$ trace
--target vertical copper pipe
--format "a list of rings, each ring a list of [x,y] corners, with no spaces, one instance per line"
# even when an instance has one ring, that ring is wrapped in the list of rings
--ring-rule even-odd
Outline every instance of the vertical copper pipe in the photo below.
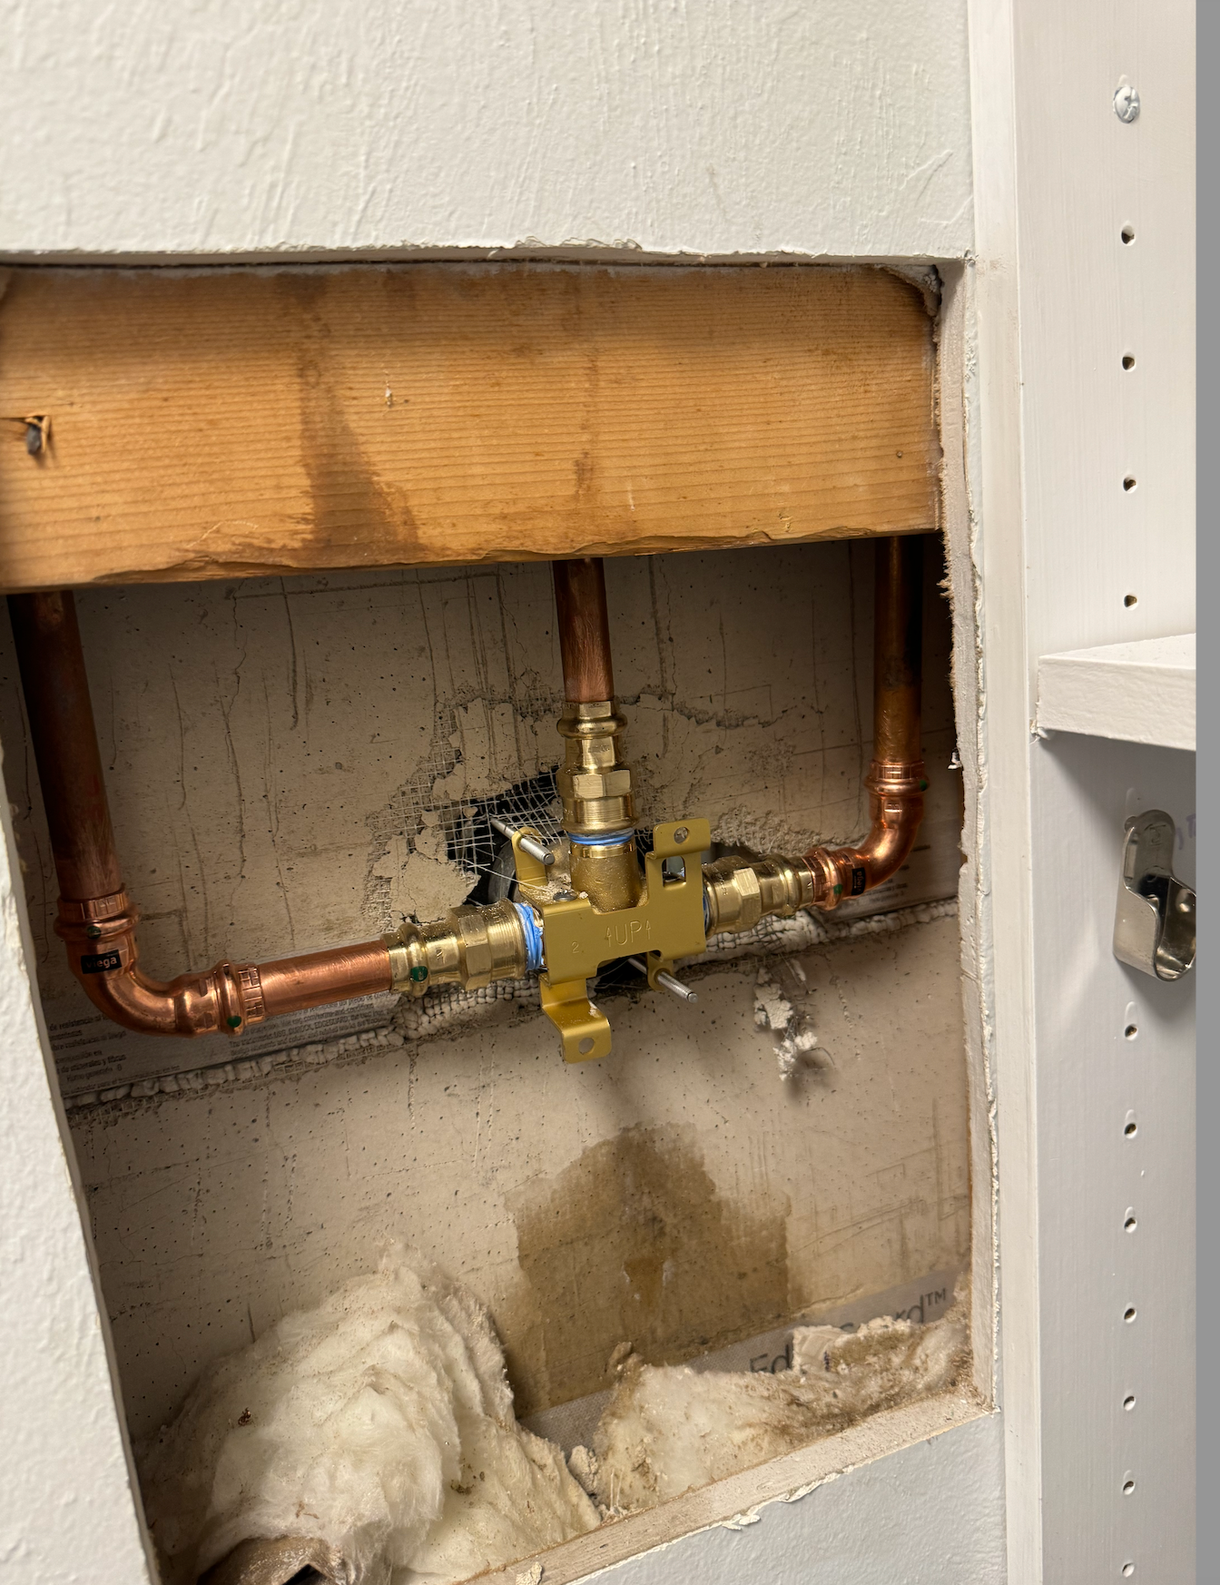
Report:
[[[122,881],[108,807],[73,596],[67,591],[11,595],[8,601],[34,752],[39,771],[61,896],[74,902],[103,897],[121,892]]]
[[[552,565],[566,701],[577,703],[592,703],[613,699],[614,689],[603,563],[601,557],[553,561]]]
[[[874,754],[874,760],[905,763],[920,760],[922,625],[922,575],[924,546],[920,535],[887,537],[876,545],[874,661]]]
[[[814,848],[803,857],[810,876],[810,900],[815,907],[832,909],[846,896],[859,895],[891,878],[909,858],[924,813],[925,770],[920,743],[922,658],[923,544],[920,536],[892,536],[876,541],[874,668],[874,756],[865,782],[870,794],[870,831],[859,848]]]

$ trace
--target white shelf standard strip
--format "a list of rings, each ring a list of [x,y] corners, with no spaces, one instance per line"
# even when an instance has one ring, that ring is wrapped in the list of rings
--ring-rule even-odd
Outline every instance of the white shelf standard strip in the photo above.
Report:
[[[1194,751],[1196,739],[1195,664],[1195,634],[1114,644],[1044,656],[1038,662],[1038,694],[1036,726],[1039,733],[1055,730]]]

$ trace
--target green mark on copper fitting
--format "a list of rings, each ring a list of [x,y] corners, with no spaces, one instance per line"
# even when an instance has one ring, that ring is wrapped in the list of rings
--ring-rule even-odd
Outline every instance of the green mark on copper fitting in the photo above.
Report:
[[[409,978],[414,982],[419,983],[427,979],[429,971],[426,965],[416,965],[411,968],[409,972]]]
[[[919,785],[921,792],[927,790],[929,784],[926,779],[921,779]]]
[[[841,883],[834,886],[833,891],[836,898],[841,897],[843,888]]]
[[[234,1014],[227,1017],[226,1021],[227,1025],[230,1029],[236,1029],[242,1024],[242,1018],[238,1015]]]
[[[101,934],[101,928],[94,923],[86,927],[86,935],[90,938],[97,939]]]

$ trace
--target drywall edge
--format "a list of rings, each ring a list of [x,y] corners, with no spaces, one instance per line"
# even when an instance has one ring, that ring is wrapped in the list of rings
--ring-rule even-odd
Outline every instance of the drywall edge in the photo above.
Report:
[[[539,1555],[547,1585],[571,1585],[592,1579],[619,1582],[641,1577],[646,1580],[703,1578],[696,1556],[704,1550],[708,1534],[754,1532],[746,1571],[733,1578],[798,1579],[805,1585],[809,1576],[781,1573],[784,1548],[795,1544],[805,1560],[822,1541],[823,1505],[802,1501],[831,1483],[840,1483],[839,1522],[852,1555],[871,1570],[859,1577],[874,1585],[892,1576],[880,1571],[884,1559],[869,1556],[871,1536],[908,1528],[910,1515],[892,1477],[895,1461],[912,1448],[948,1443],[942,1462],[954,1493],[947,1505],[957,1517],[976,1499],[977,1451],[959,1458],[956,1434],[972,1426],[993,1427],[980,1433],[983,1441],[1000,1442],[996,1415],[982,1410],[972,1395],[950,1392],[874,1415],[847,1430],[643,1512],[614,1521]],[[1003,1578],[988,1570],[988,1560],[1002,1557],[1002,1517],[998,1482],[985,1488],[989,1498],[981,1503],[978,1545],[967,1547],[962,1560],[976,1570],[950,1576],[965,1585]],[[527,1559],[480,1577],[489,1585],[516,1585],[529,1576]],[[953,1532],[933,1525],[922,1565],[938,1564]],[[927,1493],[917,1488],[913,1507],[926,1507]],[[869,1469],[881,1472],[876,1481],[859,1479]],[[973,1450],[979,1432],[967,1442]]]
[[[937,393],[942,445],[942,490],[947,568],[953,617],[952,679],[964,797],[963,859],[958,894],[969,1093],[972,1239],[972,1355],[975,1387],[987,1402],[996,1400],[998,1384],[998,1262],[996,1246],[997,1165],[995,1094],[986,1029],[986,911],[989,891],[986,841],[985,770],[980,723],[984,695],[975,535],[977,531],[969,473],[972,435],[977,435],[977,363],[973,348],[973,271],[969,265],[945,264],[941,266],[942,306],[938,321]]]
[[[30,981],[31,944],[22,891],[11,884],[18,867],[7,800],[3,801],[0,852],[0,1030],[0,1082],[6,1098],[0,1113],[0,1152],[4,1161],[4,1216],[0,1220],[0,1351],[9,1367],[5,1391],[5,1435],[0,1440],[0,1573],[38,1585],[146,1585],[156,1577],[149,1560],[131,1454],[120,1413],[112,1353],[89,1236],[82,1224],[80,1190],[38,1000]]]

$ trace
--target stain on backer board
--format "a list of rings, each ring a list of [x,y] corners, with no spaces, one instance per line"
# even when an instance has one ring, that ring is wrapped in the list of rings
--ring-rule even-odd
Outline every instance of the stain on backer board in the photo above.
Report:
[[[692,1127],[638,1125],[591,1146],[559,1174],[525,1183],[507,1202],[516,1225],[519,1267],[528,1292],[520,1324],[533,1333],[524,1350],[508,1350],[519,1415],[530,1414],[607,1387],[609,1355],[626,1339],[652,1364],[673,1363],[770,1329],[790,1313],[786,1230],[791,1201],[756,1185],[749,1207],[733,1204],[719,1192],[706,1168]]]

